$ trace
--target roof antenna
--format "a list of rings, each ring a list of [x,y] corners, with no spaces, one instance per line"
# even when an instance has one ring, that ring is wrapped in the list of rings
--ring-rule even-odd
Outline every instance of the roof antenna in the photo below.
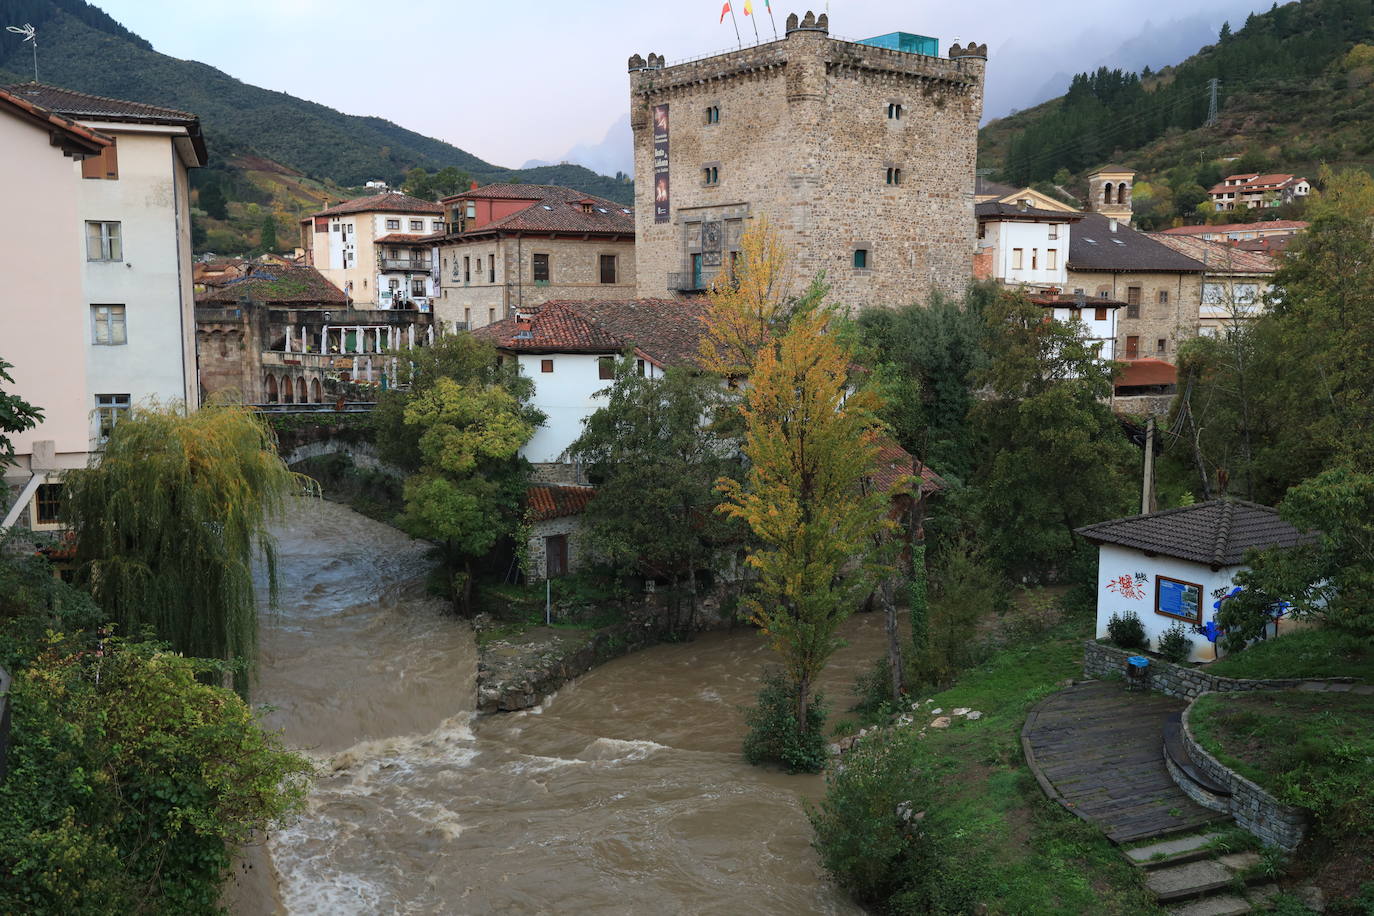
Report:
[[[22,27],[8,26],[5,31],[23,36],[22,41],[31,43],[33,52],[34,74],[34,83],[38,82],[38,71],[37,52],[36,31],[34,26],[26,22]]]

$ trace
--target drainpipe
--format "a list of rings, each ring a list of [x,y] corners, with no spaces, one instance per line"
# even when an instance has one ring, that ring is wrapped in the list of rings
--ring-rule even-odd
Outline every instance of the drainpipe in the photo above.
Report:
[[[517,234],[517,306],[516,310],[517,314],[523,313],[523,261],[522,246],[523,234]]]

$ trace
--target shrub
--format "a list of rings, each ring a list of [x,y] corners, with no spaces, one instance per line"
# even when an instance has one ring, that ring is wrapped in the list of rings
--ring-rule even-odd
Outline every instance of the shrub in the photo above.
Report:
[[[1157,639],[1157,653],[1169,662],[1178,663],[1186,661],[1192,653],[1193,641],[1187,630],[1180,622],[1175,622]]]
[[[826,713],[821,693],[815,692],[808,706],[806,728],[799,731],[796,724],[797,690],[780,669],[772,668],[765,673],[763,686],[758,697],[758,705],[746,713],[746,720],[749,730],[743,745],[744,757],[752,764],[776,763],[791,772],[819,772],[828,759],[824,730]]]
[[[1109,638],[1114,644],[1123,649],[1144,649],[1148,647],[1144,626],[1138,615],[1133,611],[1128,611],[1119,614],[1114,613],[1110,616],[1107,627]]]
[[[816,837],[815,843],[823,866],[845,890],[863,903],[881,903],[903,893],[923,896],[916,885],[927,871],[930,850],[919,830],[933,793],[930,766],[920,767],[910,734],[880,732],[858,745],[845,758],[845,767],[828,779],[827,795],[819,806],[807,809]]]

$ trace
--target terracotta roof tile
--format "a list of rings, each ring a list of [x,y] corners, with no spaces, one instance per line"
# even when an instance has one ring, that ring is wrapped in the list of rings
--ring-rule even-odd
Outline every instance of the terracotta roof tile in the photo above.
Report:
[[[491,185],[445,199],[445,204],[465,199],[488,198],[527,200],[531,203],[518,211],[463,233],[454,234],[451,238],[459,240],[504,232],[558,232],[633,235],[635,231],[634,217],[632,208],[567,187],[546,185],[508,185]]]
[[[1176,235],[1164,233],[1144,233],[1149,237],[1205,265],[1209,274],[1271,274],[1278,269],[1278,263],[1266,255],[1241,249],[1237,246],[1217,241],[1201,239],[1193,235]]]
[[[443,233],[419,234],[393,233],[376,238],[374,244],[426,244],[434,242],[443,237]]]
[[[442,214],[442,208],[438,203],[422,200],[402,193],[388,191],[377,194],[353,199],[315,213],[314,216],[332,216],[370,212]]]
[[[345,305],[348,300],[344,293],[313,267],[301,266],[253,265],[247,275],[214,287],[196,295],[197,304],[215,304],[236,303],[244,298],[268,305],[280,303],[333,305]]]
[[[913,475],[914,457],[889,436],[883,435],[879,440],[879,452],[877,458],[875,471],[871,478],[877,489],[886,491],[894,489],[900,480],[907,478],[908,482],[901,492],[910,492],[910,479]],[[920,467],[921,484],[920,488],[923,495],[928,495],[946,489],[948,485],[939,475],[923,463]]]
[[[653,299],[629,300],[554,300],[543,304],[527,318],[508,318],[473,331],[474,336],[489,340],[499,348],[520,352],[615,354],[634,347],[655,363],[664,366],[694,365],[702,331],[701,320],[704,311],[701,305],[683,300]]]
[[[1213,233],[1226,234],[1230,232],[1261,231],[1271,231],[1281,229],[1300,231],[1307,229],[1309,225],[1307,221],[1287,220],[1275,220],[1252,223],[1241,223],[1210,225],[1184,226],[1162,230],[1163,234],[1172,235],[1199,235]]]
[[[1122,360],[1124,368],[1113,384],[1117,387],[1155,386],[1162,385],[1174,385],[1177,381],[1177,368],[1166,361],[1153,358],[1142,358],[1133,360]]]
[[[119,120],[132,118],[142,120],[198,122],[198,116],[184,111],[132,101],[103,97],[35,82],[26,82],[8,87],[9,92],[24,97],[45,108],[73,118]]]
[[[1188,506],[1103,522],[1077,529],[1077,533],[1095,543],[1109,543],[1216,567],[1233,566],[1243,562],[1247,551],[1252,548],[1289,547],[1314,541],[1315,535],[1300,531],[1282,519],[1276,509],[1241,500],[1217,499]]]
[[[529,517],[532,521],[543,521],[580,514],[585,510],[595,493],[595,489],[591,487],[560,485],[534,485],[527,488],[526,501]]]
[[[23,117],[48,129],[56,129],[64,139],[65,147],[81,154],[99,152],[113,142],[111,138],[48,109],[32,99],[5,89],[0,89],[0,102],[15,110]]]

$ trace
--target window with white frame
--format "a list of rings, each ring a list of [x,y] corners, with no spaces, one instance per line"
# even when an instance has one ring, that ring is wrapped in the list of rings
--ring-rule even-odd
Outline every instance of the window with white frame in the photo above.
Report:
[[[122,261],[121,223],[113,221],[86,221],[88,261]]]
[[[409,224],[411,232],[422,232],[424,228],[424,221],[419,219],[412,219]]]
[[[94,345],[112,346],[127,344],[125,305],[91,305],[93,336],[92,341]]]
[[[132,397],[128,394],[96,394],[95,399],[98,428],[98,436],[101,441],[108,439],[118,422],[128,415]]]
[[[1024,257],[1024,252],[1022,248],[1012,248],[1012,270],[1019,270],[1023,269]]]

